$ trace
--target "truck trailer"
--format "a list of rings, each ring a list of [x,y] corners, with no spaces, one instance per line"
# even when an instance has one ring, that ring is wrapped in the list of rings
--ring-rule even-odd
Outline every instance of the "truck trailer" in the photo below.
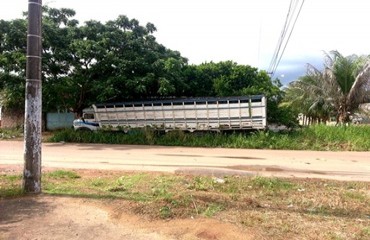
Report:
[[[267,125],[266,118],[266,97],[262,95],[254,96],[228,97],[215,97],[172,99],[151,100],[139,101],[132,101],[116,103],[104,103],[91,105],[91,108],[84,109],[82,118],[73,121],[74,130],[93,130],[104,129],[129,131],[131,129],[143,128],[148,127],[155,130],[168,132],[169,131],[177,130],[193,132],[196,131],[215,131],[238,130],[261,130],[265,129]]]

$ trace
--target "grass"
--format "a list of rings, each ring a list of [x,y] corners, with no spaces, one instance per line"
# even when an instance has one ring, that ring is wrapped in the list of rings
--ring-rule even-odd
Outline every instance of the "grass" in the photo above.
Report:
[[[22,176],[20,175],[12,175],[2,174],[4,175],[0,175],[0,199],[3,197],[16,197],[24,194],[21,184]]]
[[[215,218],[238,225],[259,234],[259,239],[370,239],[370,194],[368,182],[344,182],[325,180],[289,179],[230,176],[219,179],[205,176],[194,176],[153,173],[132,173],[103,171],[93,172],[85,170],[77,170],[73,171],[57,170],[43,174],[43,194],[58,195],[98,199],[102,201],[109,199],[123,200],[136,204],[127,204],[126,210],[135,214],[144,215],[152,219],[178,219],[200,217]],[[0,199],[19,196],[23,195],[20,187],[21,183],[21,175],[2,174],[0,178]]]
[[[76,172],[70,171],[61,170],[57,170],[52,172],[51,172],[46,175],[47,177],[57,179],[65,178],[66,179],[71,179],[80,178],[80,177]]]
[[[276,133],[275,132],[267,131],[240,133],[187,133],[175,131],[164,134],[157,133],[149,129],[133,130],[127,134],[120,132],[110,132],[106,131],[90,132],[76,131],[69,129],[63,130],[55,133],[49,140],[53,142],[61,142],[94,143],[117,144],[159,145],[170,146],[211,147],[240,148],[265,149],[315,150],[326,151],[370,151],[370,126],[361,126],[356,125],[336,127],[321,125],[317,125],[306,128],[298,129],[293,131]]]
[[[0,140],[5,140],[14,139],[18,138],[23,137],[23,129],[21,128],[0,128]]]

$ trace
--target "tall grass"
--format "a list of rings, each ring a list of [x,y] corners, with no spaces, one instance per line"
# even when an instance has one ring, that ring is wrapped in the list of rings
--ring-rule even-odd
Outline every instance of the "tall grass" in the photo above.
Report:
[[[335,151],[370,151],[370,126],[355,126],[337,127],[321,125],[317,125],[288,132],[282,132],[278,133],[269,131],[234,133],[187,133],[179,131],[175,131],[163,134],[147,129],[137,130],[133,130],[126,134],[122,132],[109,132],[105,131],[91,132],[81,132],[68,129],[57,132],[49,140],[55,142],[66,141],[64,142],[87,143],[124,144],[153,145],[176,146],[207,147],[244,148],[261,149],[277,149]]]
[[[7,139],[13,139],[18,138],[23,136],[23,129],[21,128],[0,128],[0,140]]]

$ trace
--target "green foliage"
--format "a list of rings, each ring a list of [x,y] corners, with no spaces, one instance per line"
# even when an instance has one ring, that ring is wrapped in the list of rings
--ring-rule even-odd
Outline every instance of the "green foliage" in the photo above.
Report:
[[[23,77],[17,76],[12,73],[2,73],[1,70],[1,65],[0,68],[0,105],[5,107],[9,109],[24,109],[25,89],[25,81]]]
[[[283,180],[276,178],[256,177],[252,179],[251,182],[252,187],[254,187],[266,189],[274,191],[287,190],[291,190],[294,186],[291,182],[284,180]]]
[[[212,217],[223,210],[224,210],[224,206],[220,204],[214,203],[210,203],[206,208],[202,214],[203,215],[207,217]]]
[[[0,200],[1,198],[14,197],[18,197],[24,195],[25,191],[24,193],[23,188],[19,185],[17,186],[13,186],[5,188],[6,189],[0,188]]]
[[[62,109],[66,109],[81,113],[83,108],[100,99],[104,101],[118,101],[129,98],[144,98],[156,96],[173,96],[178,92],[182,95],[183,79],[182,69],[186,64],[186,60],[177,52],[167,49],[156,41],[153,33],[156,29],[151,22],[142,27],[136,19],[129,19],[125,16],[120,16],[116,19],[105,24],[92,20],[80,25],[74,17],[76,12],[71,9],[55,9],[45,6],[43,10],[43,88],[43,110],[46,111]],[[0,20],[0,92],[2,105],[12,107],[21,107],[24,97],[24,82],[27,22],[25,18],[8,21]]]
[[[21,128],[0,128],[0,139],[11,139],[18,138],[23,136],[23,129]]]
[[[198,191],[205,191],[214,190],[214,184],[213,180],[207,177],[198,176],[197,175],[189,185],[188,188],[191,189]]]
[[[293,108],[295,112],[303,113],[304,115],[320,121],[326,121],[331,117],[337,117],[340,122],[349,122],[348,113],[352,113],[358,108],[359,104],[366,102],[370,93],[368,87],[369,81],[368,77],[370,69],[368,63],[370,60],[369,56],[362,56],[352,55],[345,57],[335,50],[325,55],[325,62],[323,70],[320,70],[311,65],[307,66],[307,75],[300,78],[294,82],[290,83],[286,91],[284,102],[286,106]]]
[[[93,132],[75,131],[71,128],[56,132],[49,140],[53,142],[60,142],[95,143],[118,144],[160,145],[173,146],[212,147],[241,148],[268,149],[314,150],[329,151],[370,151],[370,126],[354,126],[340,127],[317,125],[310,127],[283,132],[278,133],[270,131],[262,132],[264,131],[245,133],[205,133],[201,134],[193,133],[187,133],[179,131],[175,131],[164,134],[160,134],[152,131],[140,130],[140,129],[131,131],[127,134],[120,132],[113,132],[103,131]]]
[[[61,170],[57,170],[52,172],[51,172],[46,175],[49,177],[55,179],[73,179],[80,178],[80,177],[76,172],[72,171]]]
[[[363,239],[370,238],[370,227],[366,227],[362,229],[360,234],[360,238],[358,239]]]
[[[366,197],[365,193],[361,193],[352,191],[349,191],[344,194],[345,198],[346,198],[351,201],[359,201],[361,202],[366,200],[367,196]]]
[[[21,185],[22,176],[20,175],[10,175],[2,174],[4,175],[0,175],[0,198],[15,197],[21,196],[25,193],[24,192]]]
[[[130,190],[135,187],[135,185],[141,184],[142,183],[148,180],[148,175],[144,173],[140,174],[139,174],[128,176],[122,176],[117,179],[117,185],[120,186],[124,187],[124,189],[129,190]]]
[[[247,65],[240,65],[231,61],[225,61],[223,62],[215,63],[211,62],[198,65],[194,65],[188,66],[185,70],[185,74],[187,77],[187,83],[189,87],[186,96],[192,96],[196,97],[205,96],[230,96],[253,95],[265,95],[269,99],[277,98],[283,92],[279,89],[281,86],[278,80],[272,81],[265,71],[258,71],[258,69]]]
[[[277,80],[271,81],[267,73],[247,65],[239,65],[231,61],[215,63],[211,62],[198,65],[188,65],[186,60],[179,52],[170,50],[157,42],[153,34],[156,29],[154,25],[150,23],[143,26],[135,19],[131,19],[122,15],[106,23],[92,20],[80,25],[74,17],[76,13],[71,9],[60,9],[50,8],[45,6],[43,17],[43,111],[69,110],[81,114],[84,108],[96,102],[115,102],[131,99],[145,99],[169,97],[190,97],[251,95],[264,94],[268,98],[269,122],[285,123],[289,120],[280,120],[284,113],[280,113],[280,108],[275,108],[280,102],[282,93],[280,84]],[[24,98],[24,72],[26,60],[25,56],[26,46],[26,18],[8,21],[1,20],[0,28],[0,100],[2,105],[14,108],[23,108]]]
[[[299,113],[297,110],[290,106],[280,102],[280,100],[275,101],[273,100],[268,100],[267,112],[268,112],[267,116],[269,123],[273,123],[279,125],[283,125],[289,128],[293,128],[298,127],[298,119],[297,117]]]
[[[211,176],[197,176],[149,173],[128,173],[113,171],[99,171],[99,177],[95,172],[75,171],[81,178],[53,178],[47,173],[43,174],[43,195],[59,195],[82,198],[89,203],[89,199],[99,200],[110,199],[104,203],[114,204],[114,210],[118,214],[122,211],[139,215],[151,219],[193,219],[199,216],[214,217],[219,214],[222,219],[255,228],[263,237],[284,239],[288,236],[292,238],[304,238],[308,233],[315,238],[324,239],[341,238],[352,239],[369,239],[369,218],[368,214],[370,210],[367,182],[345,182],[315,179],[284,179],[260,177],[229,176],[222,178],[224,182],[218,182]],[[0,177],[0,199],[23,196],[20,186],[21,175],[3,174]],[[121,200],[126,200],[123,205]]]
[[[105,186],[107,183],[102,179],[98,178],[91,181],[92,186],[97,187]]]
[[[160,216],[162,219],[166,219],[171,217],[173,215],[171,210],[170,206],[166,206],[168,205],[161,207],[159,211],[160,211]]]

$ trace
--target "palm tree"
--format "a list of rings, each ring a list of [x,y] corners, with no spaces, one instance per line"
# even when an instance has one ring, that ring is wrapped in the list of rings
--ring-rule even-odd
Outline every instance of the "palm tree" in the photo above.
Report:
[[[370,58],[367,56],[361,56],[353,55],[345,57],[337,51],[332,51],[328,54],[325,54],[324,69],[319,70],[309,63],[307,66],[307,75],[300,78],[296,81],[290,84],[286,91],[287,103],[294,107],[301,107],[303,113],[308,116],[324,120],[326,120],[329,116],[336,115],[338,123],[349,121],[349,113],[352,113],[360,104],[369,100],[370,86]]]
[[[331,96],[329,92],[325,90],[328,88],[322,84],[326,76],[321,72],[309,65],[308,68],[308,74],[291,83],[285,92],[284,104],[290,106],[298,111],[302,113],[312,121],[318,122],[328,120],[332,111],[332,106],[328,100]]]

